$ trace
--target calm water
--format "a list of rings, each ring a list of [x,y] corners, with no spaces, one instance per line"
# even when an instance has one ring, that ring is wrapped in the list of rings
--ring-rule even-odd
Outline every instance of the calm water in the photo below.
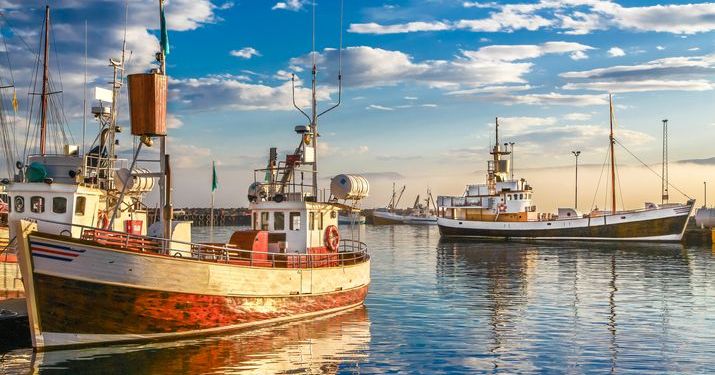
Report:
[[[436,228],[418,227],[364,227],[360,235],[372,248],[372,284],[366,307],[324,318],[229,335],[181,341],[33,354],[29,349],[18,349],[3,355],[0,373],[27,373],[30,368],[40,373],[130,373],[134,374],[175,373],[405,373],[642,373],[715,373],[715,252],[712,248],[665,245],[485,242],[441,243]],[[215,239],[227,238],[231,230],[224,227]],[[195,231],[195,239],[208,237],[204,228]]]

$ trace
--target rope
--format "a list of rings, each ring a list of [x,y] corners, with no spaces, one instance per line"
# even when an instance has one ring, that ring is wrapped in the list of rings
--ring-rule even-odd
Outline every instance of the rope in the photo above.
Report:
[[[600,189],[600,184],[603,174],[604,169],[608,159],[608,157],[610,153],[610,147],[609,150],[606,155],[606,156],[602,165],[601,173],[600,173],[598,181],[596,185],[596,191],[595,191],[591,206],[591,210],[593,210],[595,205],[595,203],[598,193],[599,187]]]
[[[644,166],[653,173],[660,179],[663,177],[659,174],[635,155],[626,147],[616,139],[615,141],[625,150],[633,157]],[[690,200],[693,199],[693,198],[682,191],[676,186],[675,186],[668,181],[667,185],[673,188],[682,195]]]

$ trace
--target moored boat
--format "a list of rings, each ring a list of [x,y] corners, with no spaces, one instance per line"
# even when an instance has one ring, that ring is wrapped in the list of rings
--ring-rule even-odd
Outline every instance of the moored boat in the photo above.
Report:
[[[431,207],[436,207],[430,190],[427,191],[427,196],[424,200],[424,205],[420,199],[420,195],[417,196],[412,207],[405,210],[396,209],[406,188],[404,185],[398,194],[393,183],[393,190],[390,202],[386,208],[379,208],[372,212],[372,223],[376,225],[394,225],[399,224],[422,225],[433,225],[437,223],[437,217]]]
[[[613,107],[611,102],[611,130],[609,139],[611,160],[611,211],[596,210],[584,215],[574,208],[560,208],[557,214],[538,212],[533,202],[534,188],[524,179],[514,179],[509,160],[501,158],[510,155],[510,151],[502,149],[499,142],[499,129],[498,118],[496,124],[496,143],[491,151],[492,159],[488,163],[486,183],[467,186],[462,196],[439,196],[437,200],[439,216],[438,223],[441,236],[448,238],[473,237],[528,239],[599,240],[612,241],[681,241],[695,202],[691,199],[683,204],[661,204],[646,203],[644,209],[616,210],[614,145],[613,122]]]
[[[315,98],[309,125],[295,127],[301,141],[295,151],[279,162],[276,149],[271,149],[267,168],[256,170],[248,195],[251,213],[251,229],[235,232],[226,243],[191,243],[188,222],[181,228],[172,219],[169,158],[166,154],[166,68],[163,49],[157,56],[160,70],[128,76],[132,134],[141,137],[149,147],[157,137],[160,144],[161,171],[150,174],[160,178],[162,212],[158,234],[147,235],[116,231],[113,227],[102,228],[38,218],[34,222],[22,220],[15,225],[18,235],[20,265],[24,279],[33,346],[39,348],[159,339],[208,334],[323,315],[359,306],[363,303],[370,283],[370,260],[366,245],[358,240],[341,238],[337,223],[338,210],[354,206],[367,194],[367,186],[358,188],[350,184],[351,179],[333,179],[329,195],[318,189],[317,154],[318,128]],[[49,225],[61,225],[70,228],[59,236],[42,229]],[[316,70],[313,66],[314,91]],[[311,181],[302,180],[306,173]]]

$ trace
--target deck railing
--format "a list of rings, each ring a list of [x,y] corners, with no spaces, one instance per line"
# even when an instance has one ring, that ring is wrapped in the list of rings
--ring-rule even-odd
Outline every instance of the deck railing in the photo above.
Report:
[[[82,228],[78,239],[94,242],[100,245],[122,250],[161,255],[209,262],[260,267],[283,268],[311,268],[347,266],[361,263],[370,259],[367,246],[364,242],[347,239],[341,240],[337,252],[315,253],[278,253],[241,249],[230,244],[222,245],[195,243],[171,240],[148,236],[143,236],[79,225],[36,219],[40,221]]]

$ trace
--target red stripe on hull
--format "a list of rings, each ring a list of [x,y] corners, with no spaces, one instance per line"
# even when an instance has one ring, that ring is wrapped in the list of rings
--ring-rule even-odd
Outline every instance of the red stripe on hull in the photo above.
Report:
[[[131,334],[178,333],[219,328],[302,314],[315,313],[325,310],[351,306],[363,302],[369,286],[321,295],[301,295],[281,297],[245,297],[200,295],[157,291],[71,280],[51,276],[35,274],[36,300],[41,328],[45,332],[97,334]]]

